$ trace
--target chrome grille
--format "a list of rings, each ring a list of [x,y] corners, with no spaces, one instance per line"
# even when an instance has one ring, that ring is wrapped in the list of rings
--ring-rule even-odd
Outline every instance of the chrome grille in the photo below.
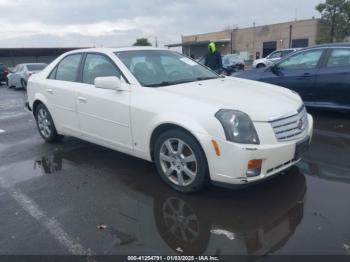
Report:
[[[304,132],[308,127],[308,121],[307,112],[305,106],[302,106],[298,111],[298,113],[294,115],[287,117],[282,118],[272,121],[271,122],[274,132],[278,141],[287,141],[297,139],[302,136]]]

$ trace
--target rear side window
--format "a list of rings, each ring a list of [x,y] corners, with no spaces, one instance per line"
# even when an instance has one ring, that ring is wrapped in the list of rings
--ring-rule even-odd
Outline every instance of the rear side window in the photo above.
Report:
[[[336,67],[346,67],[350,66],[350,49],[335,49],[331,51],[331,54],[327,63],[327,67],[331,67],[329,68]]]
[[[282,56],[282,52],[276,52],[272,53],[269,57],[269,59],[278,58],[280,58]]]
[[[293,50],[285,50],[287,51],[283,51],[281,57],[284,57],[294,52]]]
[[[120,78],[121,74],[117,67],[116,66],[110,59],[103,55],[95,54],[87,54],[84,65],[83,73],[82,78],[82,82],[84,83],[93,85],[94,83],[95,78],[99,77],[110,76],[115,76],[119,78]]]
[[[68,56],[64,58],[52,72],[49,77],[50,79],[54,79],[63,81],[67,81],[74,82],[77,80],[77,76],[81,59],[82,55],[80,54],[74,54]],[[52,75],[52,73],[55,73],[55,76]]]
[[[29,71],[39,71],[43,70],[46,66],[46,64],[31,64],[26,66]]]

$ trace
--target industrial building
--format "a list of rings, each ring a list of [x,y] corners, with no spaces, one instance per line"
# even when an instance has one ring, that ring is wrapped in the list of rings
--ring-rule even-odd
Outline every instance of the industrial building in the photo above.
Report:
[[[18,64],[25,63],[49,63],[59,56],[64,53],[72,50],[79,49],[78,47],[64,47],[62,48],[59,47],[55,48],[0,48],[0,63],[4,64],[9,67],[14,67]]]
[[[212,41],[217,43],[218,48],[222,54],[236,53],[240,54],[243,59],[247,61],[251,61],[257,58],[265,57],[272,52],[278,49],[294,47],[303,47],[314,46],[317,42],[323,29],[322,20],[313,18],[313,19],[288,22],[276,24],[258,26],[254,26],[247,28],[238,28],[216,32],[183,36],[181,44],[168,45],[169,48],[181,46],[184,54],[197,58],[204,56],[207,52],[208,43]]]

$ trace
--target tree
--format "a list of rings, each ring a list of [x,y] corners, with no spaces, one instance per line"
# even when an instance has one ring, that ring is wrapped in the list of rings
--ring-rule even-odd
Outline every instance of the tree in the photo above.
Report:
[[[316,10],[320,12],[323,24],[322,28],[323,34],[323,38],[318,41],[323,42],[329,42],[344,41],[345,37],[349,36],[350,32],[350,0],[326,0],[326,3],[321,3],[316,6]]]
[[[150,44],[147,38],[138,38],[140,39],[136,39],[136,42],[132,45],[135,46],[151,46],[151,42]]]

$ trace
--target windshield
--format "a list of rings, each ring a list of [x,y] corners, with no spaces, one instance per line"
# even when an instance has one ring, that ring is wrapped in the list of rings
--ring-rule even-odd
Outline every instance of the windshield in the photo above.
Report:
[[[192,60],[176,52],[163,50],[136,50],[134,51],[125,51],[117,52],[116,54],[121,61],[127,66],[130,71],[140,83],[141,85],[149,87],[155,87],[179,84],[189,82],[219,78],[219,76],[212,71]]]
[[[43,70],[46,66],[46,64],[30,64],[26,65],[28,70],[31,71],[38,71]]]

